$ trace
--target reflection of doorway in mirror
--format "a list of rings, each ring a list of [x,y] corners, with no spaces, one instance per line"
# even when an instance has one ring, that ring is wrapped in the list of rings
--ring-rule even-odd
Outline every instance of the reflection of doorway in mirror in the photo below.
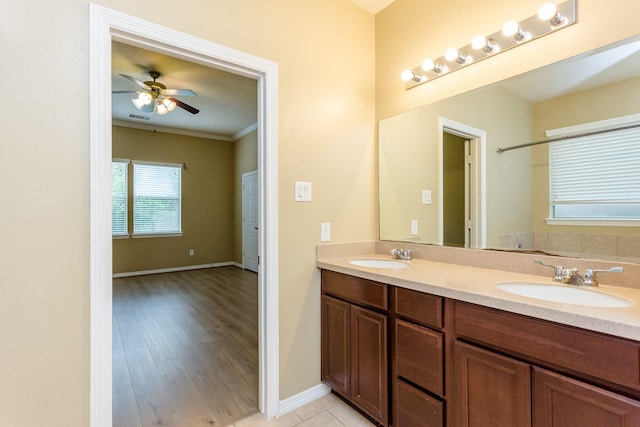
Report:
[[[486,238],[486,132],[461,123],[440,117],[439,154],[439,184],[439,243],[448,246],[453,246],[469,248],[486,248]]]
[[[470,141],[463,137],[444,132],[443,137],[443,236],[445,246],[462,247],[469,248],[471,223],[470,212],[470,169],[471,165],[470,158]]]

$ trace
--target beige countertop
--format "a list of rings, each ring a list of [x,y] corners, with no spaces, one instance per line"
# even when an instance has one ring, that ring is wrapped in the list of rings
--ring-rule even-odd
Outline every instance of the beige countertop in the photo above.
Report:
[[[407,261],[408,267],[396,269],[361,267],[348,263],[354,259],[391,259],[391,256],[376,254],[362,254],[338,257],[317,259],[317,267],[410,289],[538,318],[630,339],[640,341],[640,289],[601,285],[596,288],[584,288],[598,292],[604,292],[628,299],[633,303],[628,307],[614,308],[592,307],[571,304],[557,303],[521,296],[504,291],[496,287],[497,282],[530,282],[561,285],[545,277],[534,275],[418,259]]]

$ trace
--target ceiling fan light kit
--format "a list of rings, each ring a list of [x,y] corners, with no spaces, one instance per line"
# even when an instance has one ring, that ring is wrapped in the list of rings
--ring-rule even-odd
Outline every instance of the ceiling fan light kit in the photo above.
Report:
[[[196,96],[194,91],[187,89],[169,89],[163,84],[155,80],[160,77],[160,73],[156,71],[150,71],[149,73],[153,80],[143,82],[124,74],[119,75],[133,82],[138,85],[140,89],[135,91],[114,91],[113,94],[124,93],[135,93],[136,95],[131,101],[137,109],[144,112],[151,112],[155,111],[160,115],[164,115],[174,110],[177,106],[193,114],[197,114],[199,110],[172,97],[175,96]]]

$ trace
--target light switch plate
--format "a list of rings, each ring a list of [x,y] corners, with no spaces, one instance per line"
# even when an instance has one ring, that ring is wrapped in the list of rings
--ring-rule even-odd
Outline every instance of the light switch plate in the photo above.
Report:
[[[418,235],[418,220],[411,220],[411,235],[416,236],[414,235]]]
[[[310,202],[312,198],[311,197],[311,182],[304,182],[296,181],[294,187],[294,201]]]
[[[323,242],[327,242],[331,240],[331,238],[330,223],[321,223],[320,241]]]
[[[430,204],[432,203],[431,196],[431,190],[422,190],[422,204]]]

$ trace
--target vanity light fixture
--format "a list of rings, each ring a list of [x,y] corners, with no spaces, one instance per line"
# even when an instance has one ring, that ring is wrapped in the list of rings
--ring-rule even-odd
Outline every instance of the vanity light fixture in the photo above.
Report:
[[[541,20],[546,21],[553,27],[557,27],[566,24],[567,20],[558,10],[557,6],[553,3],[544,3],[540,8],[538,12],[538,16]]]
[[[461,53],[455,48],[449,48],[445,53],[445,59],[450,62],[454,61],[461,65],[464,65],[472,62],[472,57],[469,55],[465,55]]]
[[[515,21],[509,21],[504,24],[502,29],[502,33],[508,37],[512,37],[516,42],[520,42],[525,41],[531,38],[531,34],[522,29],[520,25]]]
[[[423,71],[432,71],[437,74],[440,74],[445,73],[448,71],[448,67],[446,65],[442,65],[433,61],[432,59],[426,58],[422,63],[421,67]]]
[[[452,48],[448,49],[444,56],[433,60],[429,59],[424,60],[420,67],[406,70],[401,74],[407,90],[440,77],[451,72],[500,53],[576,23],[576,6],[577,0],[567,0],[559,4],[545,3],[540,7],[537,14],[520,21],[508,21],[501,30],[487,36],[480,35],[473,38],[471,44],[465,46],[458,49]],[[443,65],[446,61],[447,66]]]
[[[426,81],[427,77],[423,75],[418,74],[412,71],[407,69],[402,72],[401,76],[402,80],[406,82],[413,81],[413,82],[422,83]]]
[[[478,35],[473,38],[471,44],[472,47],[477,50],[481,50],[488,54],[495,53],[499,51],[499,47],[492,38],[487,38],[482,35]]]

